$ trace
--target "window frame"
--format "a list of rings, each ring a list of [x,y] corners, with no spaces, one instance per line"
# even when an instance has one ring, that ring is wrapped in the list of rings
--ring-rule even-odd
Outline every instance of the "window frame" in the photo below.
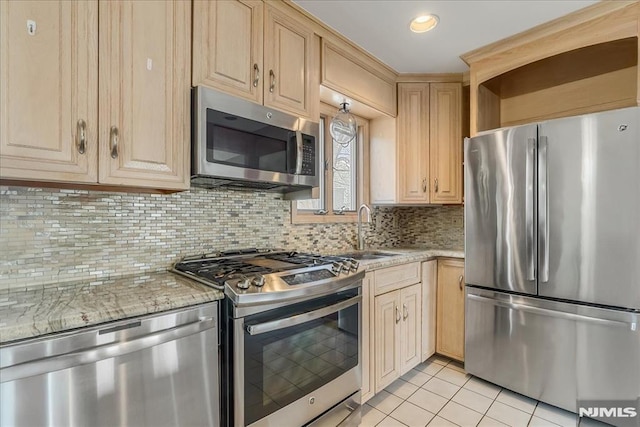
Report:
[[[324,208],[328,213],[320,215],[310,210],[298,210],[296,200],[291,201],[291,224],[339,223],[357,223],[357,211],[348,211],[338,215],[333,205],[333,142],[329,130],[330,122],[338,108],[321,102],[320,109],[320,116],[324,117],[324,140],[320,146],[323,150],[325,161],[329,162],[327,167],[321,164],[320,168],[324,176],[325,189],[313,188],[314,195],[323,191],[325,200]],[[358,127],[358,133],[362,135],[358,140],[356,151],[358,163],[356,180],[357,202],[357,207],[364,203],[369,204],[370,197],[369,190],[370,186],[369,181],[369,146],[369,120],[354,114],[356,118]]]

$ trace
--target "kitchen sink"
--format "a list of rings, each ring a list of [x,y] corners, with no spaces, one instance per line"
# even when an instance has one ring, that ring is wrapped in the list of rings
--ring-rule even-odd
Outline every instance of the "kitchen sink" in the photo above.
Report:
[[[363,251],[361,252],[357,252],[342,254],[340,256],[352,258],[356,260],[372,260],[390,257],[398,256],[401,254],[376,251]]]

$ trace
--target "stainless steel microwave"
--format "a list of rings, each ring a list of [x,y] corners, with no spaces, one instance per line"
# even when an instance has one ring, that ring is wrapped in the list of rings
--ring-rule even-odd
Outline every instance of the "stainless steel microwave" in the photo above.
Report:
[[[192,163],[192,184],[196,186],[213,187],[244,187],[310,196],[312,187],[319,187],[319,124],[208,88],[200,86],[194,89]]]

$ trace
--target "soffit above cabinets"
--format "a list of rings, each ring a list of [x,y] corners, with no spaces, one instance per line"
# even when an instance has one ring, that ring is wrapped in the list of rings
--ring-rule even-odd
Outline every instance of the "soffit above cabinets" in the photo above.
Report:
[[[360,0],[356,1],[293,0],[296,4],[364,49],[400,73],[430,73],[463,72],[469,69],[459,57],[464,53],[531,28],[597,2],[592,0],[547,0],[489,1],[479,0],[449,1]],[[408,29],[411,19],[424,14],[437,14],[441,23],[432,31],[416,35]]]

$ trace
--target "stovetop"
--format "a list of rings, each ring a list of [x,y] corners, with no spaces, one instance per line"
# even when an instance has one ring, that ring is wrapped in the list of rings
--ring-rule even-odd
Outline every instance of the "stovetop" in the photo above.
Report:
[[[264,301],[284,300],[310,294],[317,294],[345,283],[345,279],[360,280],[363,274],[358,274],[358,262],[349,258],[278,250],[256,249],[242,249],[244,250],[199,255],[185,258],[174,265],[172,271],[190,278],[217,289],[224,290],[226,295],[235,303],[257,303]]]

